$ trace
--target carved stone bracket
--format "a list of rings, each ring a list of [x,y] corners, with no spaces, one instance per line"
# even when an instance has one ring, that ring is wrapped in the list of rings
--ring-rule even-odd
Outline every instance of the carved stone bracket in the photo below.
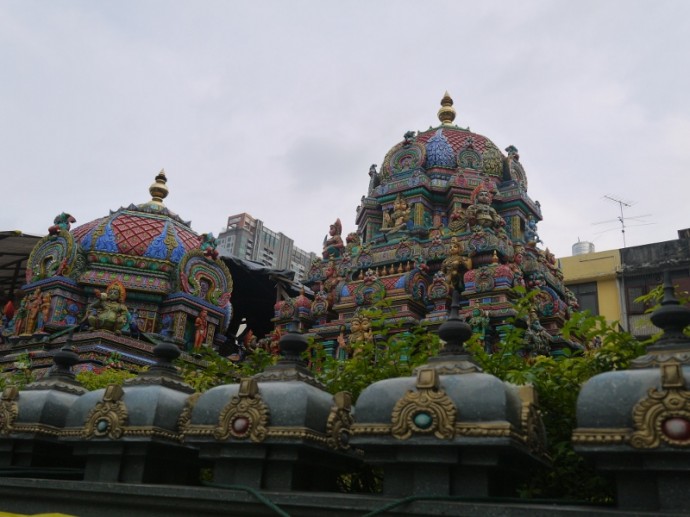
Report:
[[[638,402],[633,411],[634,430],[629,443],[636,448],[646,449],[657,448],[664,442],[669,445],[679,447],[690,447],[690,392],[686,388],[686,384],[683,374],[681,363],[676,361],[660,365],[662,389],[650,388],[647,397]]]
[[[269,409],[260,396],[257,381],[253,378],[243,378],[240,383],[238,395],[234,396],[220,413],[218,425],[214,431],[215,440],[226,440],[231,437],[242,439],[250,438],[254,442],[261,442],[266,438],[269,419]]]
[[[3,392],[0,398],[0,435],[8,434],[12,431],[14,423],[18,414],[18,406],[16,401],[18,397],[18,390],[16,386],[8,386]]]
[[[452,439],[455,435],[455,422],[457,414],[456,406],[444,391],[440,389],[440,380],[438,372],[432,368],[423,368],[417,371],[417,391],[409,390],[394,406],[391,416],[391,433],[393,437],[402,440],[408,439],[414,434],[432,434],[441,439]]]
[[[107,437],[111,439],[119,439],[123,434],[128,418],[128,412],[126,406],[122,400],[124,392],[121,386],[115,385],[110,385],[106,388],[102,401],[96,404],[87,417],[82,433],[83,437],[89,439],[96,437]]]
[[[326,431],[328,445],[332,448],[346,450],[350,448],[349,442],[351,434],[351,427],[353,423],[353,418],[351,412],[351,394],[347,392],[339,392],[334,395],[335,404],[331,409],[327,422]]]

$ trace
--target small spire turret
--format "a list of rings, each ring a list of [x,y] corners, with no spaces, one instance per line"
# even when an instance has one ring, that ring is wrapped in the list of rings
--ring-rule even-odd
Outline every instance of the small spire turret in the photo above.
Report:
[[[163,199],[167,197],[169,190],[166,184],[167,180],[164,169],[162,169],[155,178],[154,183],[149,187],[149,191],[152,197],[151,203],[163,206]]]
[[[453,122],[456,116],[456,112],[453,107],[453,100],[450,96],[448,92],[446,91],[441,101],[441,107],[438,112],[438,117],[442,124],[443,125],[452,125]]]

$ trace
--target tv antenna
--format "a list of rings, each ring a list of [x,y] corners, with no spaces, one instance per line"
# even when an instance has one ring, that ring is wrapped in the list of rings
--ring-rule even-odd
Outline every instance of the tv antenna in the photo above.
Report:
[[[625,229],[630,225],[626,225],[626,219],[624,212],[624,208],[629,208],[633,206],[633,203],[619,199],[609,195],[603,195],[604,198],[619,205],[620,215],[617,219],[592,223],[596,225],[614,222],[619,222],[621,226],[621,230],[623,241],[623,248],[626,248],[626,240]],[[639,216],[629,217],[627,219],[639,221],[651,215],[649,214]],[[633,226],[640,226],[654,223],[643,223]],[[603,233],[609,230],[605,230]]]

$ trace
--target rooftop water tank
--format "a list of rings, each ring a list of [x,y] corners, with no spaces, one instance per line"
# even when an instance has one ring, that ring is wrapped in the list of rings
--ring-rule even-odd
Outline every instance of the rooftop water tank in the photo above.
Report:
[[[572,246],[572,255],[574,256],[578,255],[582,255],[595,252],[595,248],[593,242],[583,241],[579,241]]]

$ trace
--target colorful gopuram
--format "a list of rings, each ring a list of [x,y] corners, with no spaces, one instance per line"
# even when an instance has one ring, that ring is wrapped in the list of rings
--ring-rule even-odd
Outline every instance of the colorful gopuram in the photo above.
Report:
[[[445,93],[438,114],[440,125],[421,132],[410,131],[386,154],[379,172],[375,164],[370,167],[368,188],[356,215],[357,230],[343,237],[340,219],[333,223],[323,249],[323,258],[313,263],[306,283],[316,294],[311,305],[303,298],[278,302],[274,319],[278,327],[298,326],[335,351],[344,342],[362,339],[362,328],[369,325],[361,310],[384,300],[388,322],[401,331],[422,325],[435,329],[446,319],[453,290],[460,292],[461,315],[482,338],[488,351],[495,347],[515,311],[515,286],[536,292],[529,316],[519,322],[526,327],[525,351],[530,354],[547,354],[573,345],[558,335],[576,302],[564,286],[563,277],[553,253],[540,248],[536,222],[543,220],[539,203],[529,198],[527,177],[516,147],[510,145],[503,153],[489,138],[453,124],[456,115],[451,97]]]
[[[52,365],[52,352],[64,344],[69,334],[82,362],[80,367],[103,364],[113,360],[139,366],[154,364],[153,345],[162,340],[176,343],[181,350],[193,353],[195,347],[221,345],[232,316],[231,296],[233,283],[228,266],[218,258],[212,234],[198,235],[189,225],[162,203],[168,192],[165,173],[161,171],[149,189],[151,201],[113,211],[108,215],[72,229],[75,218],[66,212],[57,216],[47,235],[37,243],[29,258],[23,298],[4,334],[6,342],[0,362],[11,362],[18,354],[30,351],[35,369]]]

